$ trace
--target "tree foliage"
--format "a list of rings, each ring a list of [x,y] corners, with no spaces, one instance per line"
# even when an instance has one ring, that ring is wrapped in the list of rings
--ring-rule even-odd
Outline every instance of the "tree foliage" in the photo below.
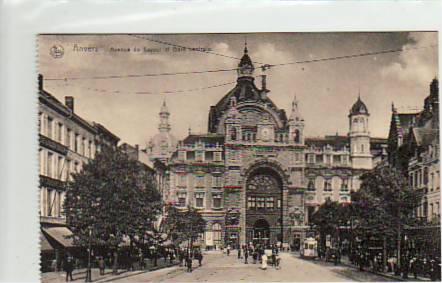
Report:
[[[311,222],[322,235],[333,234],[342,226],[352,227],[352,229],[365,233],[370,232],[387,235],[397,235],[402,229],[416,225],[417,221],[414,215],[416,208],[421,204],[422,192],[412,189],[408,184],[407,180],[401,172],[393,168],[387,167],[382,167],[369,171],[361,176],[361,186],[359,190],[351,193],[351,204],[340,204],[337,202],[326,201],[312,216]]]
[[[335,202],[328,200],[323,204],[322,204],[318,210],[312,215],[312,219],[310,221],[319,231],[321,235],[334,234],[340,226],[346,225],[348,221],[349,217],[349,209],[348,205]]]
[[[166,215],[165,228],[171,240],[176,244],[189,240],[192,242],[197,238],[199,234],[204,232],[206,224],[206,222],[198,212],[197,210],[189,206],[185,210],[181,210],[173,206],[168,206],[166,210]]]
[[[156,189],[153,177],[146,169],[144,164],[132,159],[124,152],[110,148],[104,148],[94,159],[85,164],[80,172],[73,174],[73,180],[68,184],[64,208],[68,227],[72,230],[74,237],[74,243],[79,246],[86,246],[91,239],[93,245],[103,245],[116,248],[128,237],[133,241],[144,239],[147,231],[151,230],[154,222],[161,211],[161,195]]]
[[[406,178],[398,170],[388,167],[381,168],[377,168],[361,176],[361,186],[360,190],[352,194],[352,212],[357,219],[357,223],[360,228],[372,230],[383,231],[388,234],[396,233],[398,229],[402,229],[406,226],[414,226],[416,219],[414,215],[416,208],[421,204],[422,192],[412,189],[409,185]]]

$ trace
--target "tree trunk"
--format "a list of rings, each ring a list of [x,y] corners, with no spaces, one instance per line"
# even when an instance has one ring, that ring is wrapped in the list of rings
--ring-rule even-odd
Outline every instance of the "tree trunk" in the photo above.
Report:
[[[398,230],[397,241],[397,265],[395,273],[398,274],[400,274],[401,270],[401,240],[402,234],[401,236],[401,231],[400,226]]]
[[[113,254],[113,273],[115,276],[118,272],[118,252],[116,248]]]
[[[387,239],[385,234],[383,236],[383,266],[382,271],[384,271],[386,266],[387,266]],[[383,232],[385,233],[385,231]]]

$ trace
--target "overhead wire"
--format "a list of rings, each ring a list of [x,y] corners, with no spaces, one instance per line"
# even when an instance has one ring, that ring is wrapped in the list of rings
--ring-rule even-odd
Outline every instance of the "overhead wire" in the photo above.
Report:
[[[206,90],[209,89],[216,88],[228,85],[236,84],[238,82],[236,81],[231,81],[229,82],[228,82],[202,87],[187,89],[169,90],[156,92],[144,91],[136,91],[108,90],[100,88],[89,87],[85,87],[81,86],[79,87],[87,90],[101,93],[114,94],[138,94],[159,95],[167,94],[186,93]],[[260,76],[256,76],[254,77],[258,77]]]
[[[433,48],[439,46],[435,43],[434,45],[403,48],[394,49],[360,53],[355,54],[338,56],[315,59],[303,60],[282,63],[272,64],[263,64],[257,67],[265,71],[275,67],[299,64],[304,64],[338,60],[345,59],[349,59],[370,56],[401,52],[422,49]],[[57,81],[80,80],[92,80],[113,79],[128,78],[151,77],[167,76],[212,73],[224,72],[237,71],[239,68],[225,68],[227,69],[199,70],[179,72],[152,73],[146,74],[139,74],[117,75],[99,76],[77,77],[51,78],[44,78],[45,81]],[[235,57],[229,57],[237,59],[239,59]]]
[[[407,51],[437,47],[439,45],[435,44],[434,45],[403,48],[384,50],[368,52],[346,55],[322,58],[289,62],[274,64],[264,64],[258,67],[264,71],[276,67],[300,64],[304,64],[338,60],[355,58],[387,54]],[[54,78],[44,78],[45,81],[59,81],[82,80],[109,79],[126,78],[151,77],[181,75],[196,74],[211,73],[235,71],[239,68],[232,68],[230,69],[220,69],[196,71],[178,72],[174,72],[143,74],[116,75],[104,76],[78,77]],[[86,89],[100,92],[114,93],[114,94],[118,93],[149,94],[168,94],[192,92],[219,87],[236,83],[236,81],[228,82],[204,87],[181,90],[169,90],[157,92],[141,91],[129,92],[116,90],[116,91],[101,89],[88,88]],[[156,40],[148,39],[134,35],[130,35],[139,38],[153,41],[164,44],[185,48],[187,47]],[[223,54],[211,53],[216,55],[226,57]],[[232,56],[226,56],[233,59],[240,59]]]
[[[205,53],[217,56],[233,59],[237,60],[241,60],[241,58],[233,56],[223,54],[198,48],[193,48],[180,45],[167,42],[150,38],[143,37],[139,35],[135,34],[127,34],[130,36],[148,41],[149,41],[166,45],[174,47],[183,48],[183,49],[192,51]],[[253,63],[261,65],[264,65],[265,63],[258,62],[256,61],[252,61]]]

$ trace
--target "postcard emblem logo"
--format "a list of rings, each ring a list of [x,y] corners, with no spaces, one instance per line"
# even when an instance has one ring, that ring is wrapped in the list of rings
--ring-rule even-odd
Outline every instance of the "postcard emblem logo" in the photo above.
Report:
[[[64,48],[60,45],[53,45],[50,50],[50,54],[53,58],[58,59],[63,57],[64,53]]]

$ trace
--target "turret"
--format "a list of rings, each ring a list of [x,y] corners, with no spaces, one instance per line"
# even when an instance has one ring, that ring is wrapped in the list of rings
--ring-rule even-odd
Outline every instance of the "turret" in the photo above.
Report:
[[[159,128],[160,132],[169,132],[171,128],[168,119],[170,115],[170,114],[167,107],[166,102],[164,99],[159,115],[160,117],[160,121]]]
[[[289,129],[289,142],[291,143],[300,144],[304,144],[304,137],[303,132],[305,124],[304,125],[304,120],[300,113],[298,105],[298,102],[295,95],[292,105],[291,113],[288,121]]]
[[[351,153],[352,165],[354,168],[365,169],[372,169],[372,157],[370,149],[370,145],[369,120],[369,114],[368,109],[365,104],[361,99],[359,94],[358,99],[353,105],[348,116],[349,118],[349,133]]]
[[[238,75],[238,79],[253,79],[254,69],[255,69],[252,61],[248,54],[247,44],[245,44],[244,53],[238,65],[238,71],[237,69]]]

